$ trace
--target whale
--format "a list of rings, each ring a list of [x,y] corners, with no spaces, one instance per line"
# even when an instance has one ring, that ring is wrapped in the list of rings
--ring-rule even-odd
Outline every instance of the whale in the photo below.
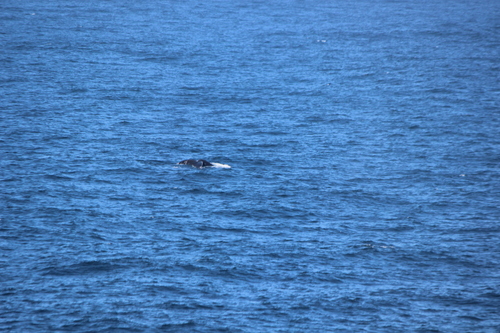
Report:
[[[213,164],[203,159],[197,159],[199,160],[191,159],[186,159],[188,160],[184,160],[176,164],[183,165],[190,165],[194,167],[199,168],[211,166],[213,166]]]
[[[209,162],[203,159],[186,159],[188,160],[184,160],[177,163],[179,165],[190,165],[196,168],[210,167],[223,168],[231,168],[231,166],[224,164],[219,163]]]

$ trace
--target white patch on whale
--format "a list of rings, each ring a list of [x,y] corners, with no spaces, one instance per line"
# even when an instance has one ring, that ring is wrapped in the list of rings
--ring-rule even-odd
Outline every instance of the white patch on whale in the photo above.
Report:
[[[232,167],[226,164],[225,164],[210,162],[212,165],[212,167],[219,168],[230,168]]]

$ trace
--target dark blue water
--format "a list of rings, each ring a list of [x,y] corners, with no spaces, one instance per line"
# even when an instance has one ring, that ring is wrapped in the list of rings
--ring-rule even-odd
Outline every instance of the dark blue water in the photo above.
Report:
[[[0,7],[0,331],[18,332],[499,332],[500,314],[500,2],[467,0],[446,1],[240,1],[66,1],[2,0]],[[177,163],[191,157],[232,165],[232,169],[179,167]]]

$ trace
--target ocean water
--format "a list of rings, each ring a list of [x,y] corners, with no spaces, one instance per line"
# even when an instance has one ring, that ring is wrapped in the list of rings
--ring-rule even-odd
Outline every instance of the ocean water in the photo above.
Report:
[[[500,2],[467,0],[421,1],[400,0],[154,1],[64,1],[2,0],[0,12],[0,331],[11,332],[500,332]],[[175,164],[191,157],[232,166],[228,168],[195,168]]]

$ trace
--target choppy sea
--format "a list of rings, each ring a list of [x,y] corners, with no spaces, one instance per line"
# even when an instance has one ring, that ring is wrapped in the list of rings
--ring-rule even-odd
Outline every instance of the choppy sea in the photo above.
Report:
[[[0,332],[500,332],[500,1],[321,0],[217,0],[0,1]],[[176,163],[191,157],[228,165],[232,168],[196,168]]]

